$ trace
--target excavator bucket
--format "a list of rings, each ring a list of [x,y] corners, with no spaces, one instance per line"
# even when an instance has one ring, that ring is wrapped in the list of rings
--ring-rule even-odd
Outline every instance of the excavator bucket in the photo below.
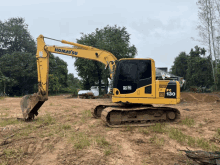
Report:
[[[36,114],[37,117],[38,113],[38,109],[42,106],[45,101],[40,101],[40,96],[36,93],[35,93],[31,95],[27,95],[23,96],[20,102],[20,105],[21,107],[24,120],[29,121],[29,120],[33,120]]]

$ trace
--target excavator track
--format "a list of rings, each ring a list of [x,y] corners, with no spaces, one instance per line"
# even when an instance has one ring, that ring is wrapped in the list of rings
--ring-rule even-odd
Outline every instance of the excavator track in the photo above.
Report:
[[[153,106],[149,104],[150,105],[136,104],[127,104],[129,105],[123,104],[114,103],[111,103],[107,104],[104,105],[102,104],[98,104],[94,105],[91,109],[91,114],[96,118],[100,118],[101,116],[102,111],[106,108],[110,107],[114,108],[112,107],[117,108],[125,108],[129,107],[131,108],[146,107],[153,107]]]
[[[130,108],[116,107],[108,107],[103,110],[101,114],[101,118],[104,123],[110,127],[114,127],[135,126],[148,126],[156,124],[154,123],[159,123],[170,122],[177,123],[180,119],[180,113],[178,109],[167,107],[139,107],[133,108],[135,107]]]

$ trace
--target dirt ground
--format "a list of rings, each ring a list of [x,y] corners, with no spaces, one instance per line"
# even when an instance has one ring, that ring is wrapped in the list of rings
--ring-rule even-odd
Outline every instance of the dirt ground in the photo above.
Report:
[[[220,93],[199,94],[197,93],[183,93],[181,95],[181,103],[177,105],[168,105],[178,109],[181,113],[181,121],[177,123],[156,124],[155,126],[145,127],[136,127],[110,128],[102,123],[101,119],[96,119],[91,116],[90,109],[97,104],[104,104],[112,101],[109,99],[88,99],[70,98],[66,95],[58,96],[51,96],[44,104],[39,111],[39,115],[31,122],[24,122],[16,119],[22,116],[20,106],[20,102],[21,98],[8,98],[0,99],[0,164],[5,165],[23,164],[38,165],[78,164],[83,165],[148,165],[166,165],[178,163],[180,165],[189,164],[190,160],[186,159],[185,152],[178,150],[193,150],[220,151],[220,122],[219,118],[220,114]]]

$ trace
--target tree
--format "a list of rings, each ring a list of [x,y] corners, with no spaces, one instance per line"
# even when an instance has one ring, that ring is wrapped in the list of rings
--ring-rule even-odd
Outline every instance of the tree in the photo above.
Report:
[[[67,81],[68,87],[75,87],[73,88],[79,89],[80,87],[80,80],[77,78],[75,78],[73,73],[69,73],[68,76]]]
[[[28,30],[28,26],[25,22],[24,18],[23,18],[17,17],[19,18],[11,18],[4,22],[0,21],[0,34],[1,32],[0,39],[0,57],[4,54],[10,54],[16,51],[23,52],[28,52],[32,54],[35,54],[36,52],[36,45]]]
[[[98,29],[98,27],[94,32],[90,34],[86,34],[82,33],[81,39],[77,39],[77,43],[95,47],[99,49],[102,49],[110,52],[115,55],[116,59],[125,58],[134,58],[137,53],[136,47],[134,45],[130,45],[130,34],[127,32],[125,27],[110,26],[108,25],[102,29]],[[78,70],[78,74],[83,80],[83,84],[86,89],[91,87],[96,82],[98,82],[99,86],[99,91],[101,94],[101,89],[102,79],[107,87],[108,83],[109,71],[104,69],[104,65],[96,61],[92,61],[90,60],[77,58],[74,64],[76,67],[77,72]]]
[[[188,55],[184,52],[180,52],[178,56],[176,57],[174,61],[174,65],[171,68],[172,72],[171,70],[171,74],[173,74],[184,78],[185,80],[186,78],[186,74],[188,66],[188,62],[187,64],[188,59]]]
[[[211,63],[213,76],[214,83],[216,87],[216,91],[217,90],[217,86],[218,82],[217,83],[218,77],[217,79],[218,62],[220,54],[219,53],[219,49],[220,23],[220,4],[218,0],[198,0],[197,5],[199,9],[198,13],[199,21],[200,21],[198,26],[197,27],[197,28],[199,32],[200,40],[197,41],[199,41],[205,45],[208,46],[208,50],[210,58],[209,58]],[[213,55],[214,57],[214,63],[213,60]]]
[[[15,52],[11,54],[4,54],[0,59],[0,68],[4,76],[14,80],[10,82],[7,87],[6,93],[8,93],[11,95],[21,95],[34,92],[34,84],[37,84],[37,73],[36,60],[35,56],[29,53],[17,52]]]
[[[210,56],[208,57],[204,57],[205,53],[206,52],[204,48],[201,48],[197,46],[195,46],[195,50],[191,49],[187,62],[187,70],[186,77],[187,85],[188,87],[193,86],[206,86],[208,87],[212,85],[213,84],[212,69],[210,61]]]
[[[60,85],[61,85],[62,88],[64,88],[68,86],[67,83],[67,76],[68,74],[67,63],[58,57],[56,57],[52,54],[50,52],[49,65],[49,73],[54,75],[55,76],[59,78],[58,80]]]
[[[36,55],[35,57],[36,51],[36,45],[30,34],[28,30],[28,26],[23,18],[11,18],[4,22],[0,22],[0,33],[1,31],[0,40],[0,69],[5,77],[8,77],[10,80],[7,85],[6,93],[8,93],[11,95],[22,95],[37,92],[38,83],[37,78],[37,74]],[[67,76],[68,72],[67,67],[67,63],[62,60],[58,57],[53,56],[55,55],[50,54],[49,68],[49,72],[59,79],[58,80],[62,88],[67,87]]]
[[[57,91],[58,93],[61,87],[61,84],[59,83],[59,79],[56,75],[50,74],[49,75],[49,86],[48,90],[49,94],[55,94],[56,93],[57,95]]]

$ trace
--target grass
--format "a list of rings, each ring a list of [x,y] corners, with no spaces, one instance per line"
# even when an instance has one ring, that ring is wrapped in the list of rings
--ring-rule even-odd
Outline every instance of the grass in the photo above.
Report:
[[[50,103],[50,106],[61,106],[61,104],[54,105],[53,103]]]
[[[10,115],[7,113],[0,113],[0,117],[6,117]]]
[[[21,124],[21,121],[20,121],[16,119],[3,119],[5,120],[0,120],[0,126],[3,127],[9,125]]]
[[[149,135],[149,132],[148,128],[140,128],[137,130],[141,133],[146,134],[144,135]]]
[[[20,139],[21,138],[31,136],[29,135],[36,131],[37,127],[35,126],[30,125],[32,124],[28,124],[27,126],[22,128],[18,133],[16,133],[15,137]]]
[[[110,155],[112,152],[113,151],[109,148],[107,148],[107,150],[106,148],[104,152],[105,156],[106,156]]]
[[[187,137],[185,134],[184,134],[179,130],[175,128],[170,128],[169,133],[170,134],[168,134],[170,138],[175,140],[181,143],[185,142]]]
[[[76,133],[74,132],[71,137],[71,140],[74,145],[74,148],[77,149],[82,149],[87,147],[91,145],[91,140],[89,136],[83,132]]]
[[[217,136],[220,137],[220,128],[217,128]]]
[[[105,138],[101,136],[97,136],[95,139],[96,143],[100,146],[102,147],[106,147],[110,146],[110,144]]]
[[[54,149],[54,145],[52,144],[47,144],[46,146],[49,151],[53,151]]]
[[[92,115],[90,111],[91,110],[84,110],[82,113],[82,117],[91,117]]]
[[[197,138],[187,135],[186,135],[179,130],[175,128],[172,128],[170,129],[168,134],[170,138],[175,140],[180,143],[187,144],[191,147],[199,147],[207,151],[216,151],[220,149],[220,148],[219,148],[212,143],[209,142],[203,138]]]
[[[166,132],[165,128],[165,124],[163,123],[157,123],[153,126],[150,126],[149,128],[152,132],[161,133],[165,133]]]
[[[181,121],[181,123],[188,126],[189,127],[191,127],[195,125],[195,122],[193,118],[186,117],[186,118]]]
[[[107,156],[111,154],[112,153],[113,153],[112,149],[111,148],[111,144],[106,140],[104,136],[99,135],[95,136],[88,135],[84,132],[74,132],[73,134],[72,132],[71,139],[70,137],[72,143],[73,143],[74,148],[77,149],[82,149],[86,148],[91,145],[95,145],[100,147],[104,149],[104,155]]]
[[[54,124],[55,123],[55,119],[51,116],[49,115],[51,114],[47,114],[45,115],[41,118],[38,118],[37,121],[38,124],[49,125]]]
[[[72,108],[78,108],[80,106],[72,106]]]
[[[86,123],[85,122],[87,118],[91,118],[92,114],[91,114],[90,110],[85,110],[80,114],[82,114],[81,121],[82,123]]]
[[[153,143],[160,146],[163,146],[165,142],[164,138],[160,138],[155,135],[149,139],[151,143]]]
[[[199,125],[200,129],[203,125],[201,122]]]
[[[23,151],[21,149],[15,150],[17,149],[13,149],[7,148],[8,149],[4,149],[3,152],[4,157],[6,160],[7,163],[10,159],[16,159],[17,164],[18,163],[23,155]]]
[[[95,140],[98,146],[102,147],[103,149],[104,147],[104,155],[107,156],[113,153],[113,151],[112,151],[110,143],[104,138],[106,137],[101,136],[97,136],[96,135]]]
[[[62,129],[67,130],[71,129],[71,125],[65,124],[63,126],[62,124]]]
[[[167,132],[166,128],[165,127],[165,123],[156,123],[155,125],[145,128],[139,128],[138,130],[139,132],[144,134],[147,135],[148,135],[153,132],[158,133],[163,133]]]
[[[10,108],[8,107],[2,107],[1,110],[10,110]]]
[[[0,97],[0,100],[4,100],[4,97]]]

